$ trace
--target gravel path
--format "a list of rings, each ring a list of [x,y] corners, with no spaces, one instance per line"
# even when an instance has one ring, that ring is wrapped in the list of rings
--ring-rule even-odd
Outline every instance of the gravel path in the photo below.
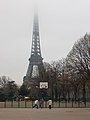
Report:
[[[25,108],[3,108],[1,109],[0,107],[0,120],[90,120],[90,108],[55,108],[50,110],[48,109],[31,109],[27,108],[29,109]]]

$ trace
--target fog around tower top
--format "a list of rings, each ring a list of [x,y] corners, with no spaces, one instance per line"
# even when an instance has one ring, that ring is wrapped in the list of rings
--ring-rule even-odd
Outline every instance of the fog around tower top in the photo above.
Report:
[[[42,56],[44,59],[44,61],[49,62],[53,60],[57,60],[63,58],[65,58],[75,42],[87,32],[88,34],[90,31],[90,0],[0,0],[0,76],[5,75],[11,77],[14,81],[15,79],[16,83],[21,84],[23,79],[23,77],[26,73],[27,68],[29,63],[28,60],[30,56],[31,50],[32,39],[33,25],[34,9],[37,5],[38,10],[39,26],[41,48]]]

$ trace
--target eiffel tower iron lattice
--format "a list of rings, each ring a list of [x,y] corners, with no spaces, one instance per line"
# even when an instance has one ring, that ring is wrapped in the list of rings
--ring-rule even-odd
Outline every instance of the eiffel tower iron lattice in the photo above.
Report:
[[[28,69],[26,75],[25,77],[24,75],[23,82],[23,83],[29,85],[27,86],[35,85],[33,86],[39,85],[40,80],[41,81],[44,81],[45,72],[43,64],[43,59],[41,55],[40,42],[39,30],[38,15],[36,12],[34,15],[33,31],[32,40],[31,53],[31,57],[29,59],[29,64]]]

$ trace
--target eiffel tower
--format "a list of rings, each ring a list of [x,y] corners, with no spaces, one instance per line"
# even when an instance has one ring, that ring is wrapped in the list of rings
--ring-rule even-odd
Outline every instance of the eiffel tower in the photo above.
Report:
[[[27,76],[24,76],[23,80],[23,84],[27,85],[28,87],[35,86],[39,86],[39,82],[41,81],[45,81],[45,72],[43,64],[43,59],[41,55],[40,42],[39,30],[38,15],[36,11],[34,14],[33,32],[32,39],[31,54],[30,58],[29,59],[29,64],[28,69],[26,75]]]

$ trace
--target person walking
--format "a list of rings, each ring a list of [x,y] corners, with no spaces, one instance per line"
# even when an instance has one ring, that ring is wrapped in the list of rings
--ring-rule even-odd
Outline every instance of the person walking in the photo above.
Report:
[[[37,100],[35,100],[34,103],[33,109],[34,108],[36,107],[38,110],[39,105],[39,101]]]
[[[52,105],[52,100],[50,100],[52,99],[48,100],[49,109],[51,109]]]

